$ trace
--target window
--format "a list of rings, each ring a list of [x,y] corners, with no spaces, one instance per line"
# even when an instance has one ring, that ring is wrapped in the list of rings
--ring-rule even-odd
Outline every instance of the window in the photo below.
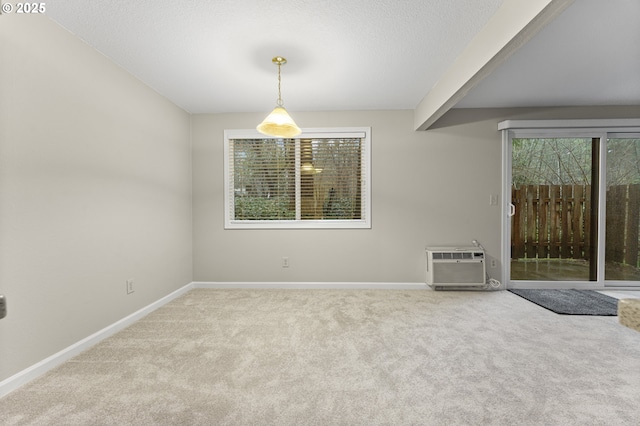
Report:
[[[267,137],[253,130],[226,130],[224,139],[225,159],[225,229],[248,228],[371,228],[370,141],[370,128],[339,128],[335,129],[305,129],[297,138],[279,138]]]

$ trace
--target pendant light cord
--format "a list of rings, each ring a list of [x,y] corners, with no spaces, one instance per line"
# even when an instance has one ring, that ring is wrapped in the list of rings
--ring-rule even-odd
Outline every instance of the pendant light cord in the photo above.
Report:
[[[278,63],[278,94],[277,105],[281,107],[283,106],[283,104],[281,96],[281,65],[282,64]]]

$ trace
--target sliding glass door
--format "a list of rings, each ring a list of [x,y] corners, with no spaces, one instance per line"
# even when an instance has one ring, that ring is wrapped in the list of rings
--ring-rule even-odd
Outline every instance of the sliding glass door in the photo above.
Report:
[[[506,200],[503,242],[504,271],[508,287],[535,288],[596,288],[629,287],[640,288],[640,133],[636,133],[640,121],[635,119],[633,132],[611,131],[604,129],[541,129],[549,121],[534,123],[540,127],[513,130],[503,125],[505,149],[504,175],[505,183],[503,194]]]
[[[640,215],[640,134],[636,135],[612,134],[607,138],[606,155],[606,223],[604,265],[604,277],[607,282],[621,282],[625,285],[640,281],[639,237]]]
[[[515,207],[511,222],[511,280],[560,281],[588,281],[596,276],[597,262],[592,255],[592,244],[595,240],[596,230],[592,223],[597,206],[592,200],[597,196],[598,169],[593,167],[594,147],[592,138],[513,138],[512,143],[512,162],[511,203]]]

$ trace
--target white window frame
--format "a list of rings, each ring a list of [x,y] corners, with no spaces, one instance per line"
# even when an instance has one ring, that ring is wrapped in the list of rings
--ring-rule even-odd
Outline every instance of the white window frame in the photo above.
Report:
[[[234,220],[234,184],[233,177],[230,172],[231,168],[230,160],[233,153],[233,145],[231,141],[237,139],[279,139],[264,135],[253,129],[232,129],[224,131],[224,229],[371,229],[371,127],[348,127],[346,128],[304,128],[299,136],[285,139],[324,138],[362,138],[361,189],[361,205],[362,219],[341,220],[337,219],[323,220],[309,220],[297,218],[292,220]],[[297,185],[299,185],[299,158],[296,158],[296,167]],[[296,191],[296,205],[300,204],[300,192],[298,187]],[[299,157],[299,149],[297,148],[295,157]]]

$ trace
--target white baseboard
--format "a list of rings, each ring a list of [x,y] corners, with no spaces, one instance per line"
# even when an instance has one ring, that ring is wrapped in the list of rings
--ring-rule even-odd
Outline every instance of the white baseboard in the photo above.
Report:
[[[192,282],[153,303],[112,324],[39,362],[28,368],[0,382],[0,398],[32,380],[44,374],[50,370],[67,361],[85,350],[125,328],[162,306],[179,297],[193,288]]]
[[[278,289],[401,289],[432,290],[424,283],[389,283],[307,282],[300,283],[296,282],[192,282],[109,326],[89,336],[12,376],[0,382],[0,398],[65,362],[89,348],[127,327],[150,313],[184,294],[194,288],[222,288]]]
[[[230,288],[247,289],[394,289],[398,290],[403,289],[410,289],[430,290],[426,283],[406,283],[354,282],[192,282],[193,288],[230,289]]]

